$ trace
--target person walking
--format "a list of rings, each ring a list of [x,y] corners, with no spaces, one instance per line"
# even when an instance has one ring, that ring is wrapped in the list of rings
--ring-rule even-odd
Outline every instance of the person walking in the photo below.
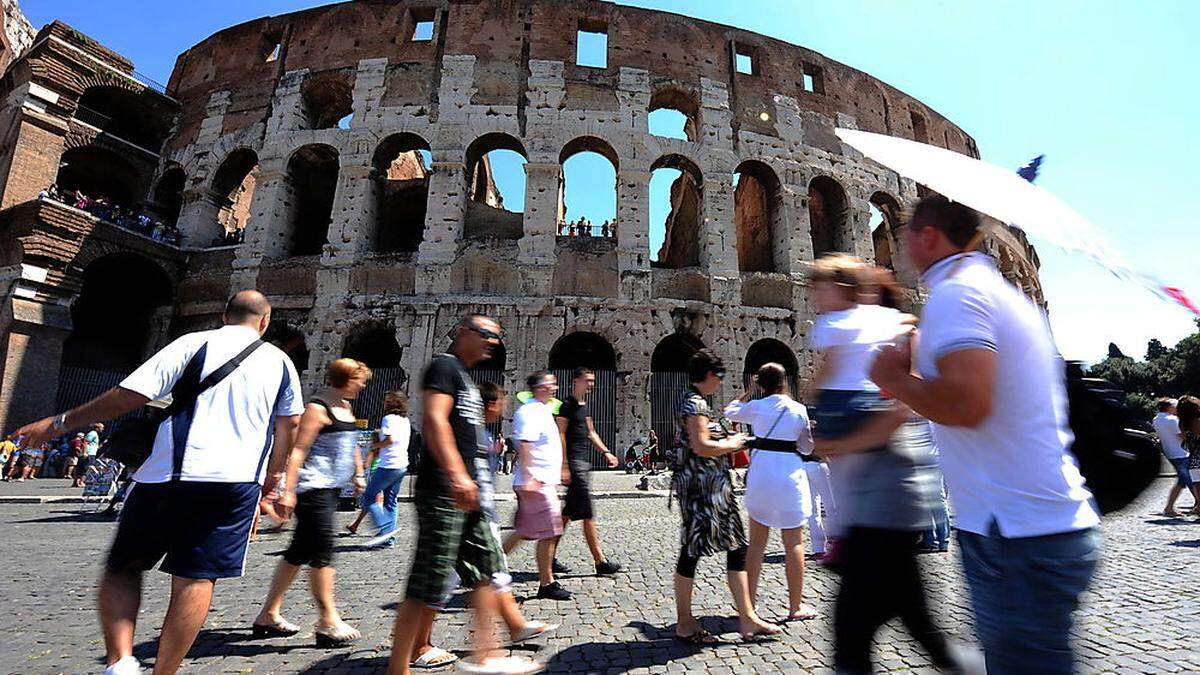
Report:
[[[327,390],[309,400],[300,422],[299,432],[287,463],[287,476],[276,506],[284,511],[293,510],[297,521],[291,543],[277,567],[262,608],[251,626],[255,638],[286,637],[297,634],[301,628],[283,618],[282,605],[287,591],[304,564],[309,567],[310,587],[319,616],[315,626],[315,645],[326,648],[345,646],[361,637],[360,633],[342,620],[334,599],[335,570],[332,565],[335,516],[340,492],[353,482],[356,493],[361,493],[365,487],[362,459],[357,446],[358,430],[352,404],[372,376],[371,370],[362,362],[341,357],[329,365],[326,375]]]
[[[184,335],[165,347],[114,388],[79,407],[22,427],[14,434],[33,444],[97,421],[119,417],[173,392],[176,398],[196,400],[186,411],[177,410],[159,425],[149,457],[136,471],[100,581],[98,605],[106,649],[106,675],[130,675],[141,670],[132,652],[144,572],[163,559],[162,571],[172,575],[170,602],[159,638],[155,675],[175,674],[208,614],[216,579],[241,577],[250,532],[262,488],[272,489],[279,478],[303,408],[298,375],[285,353],[260,341],[270,322],[271,306],[261,293],[249,290],[236,293],[225,306],[223,328]]]
[[[830,480],[830,473],[827,463],[813,455],[810,461],[805,461],[803,465],[809,484],[811,502],[810,507],[812,514],[809,520],[810,538],[813,559],[820,563],[825,562],[832,543],[832,538],[829,533],[829,523],[837,518],[837,503],[833,496],[833,490]]]
[[[1174,507],[1182,490],[1187,489],[1195,501],[1189,514],[1200,514],[1200,497],[1189,470],[1189,453],[1182,443],[1183,437],[1179,418],[1176,414],[1177,401],[1169,398],[1163,398],[1156,401],[1157,413],[1153,421],[1153,426],[1159,438],[1162,452],[1176,473],[1177,480],[1170,490],[1167,502],[1162,512],[1164,516],[1175,517],[1181,514]]]
[[[722,551],[726,553],[727,582],[739,617],[739,631],[745,640],[770,639],[783,629],[759,619],[751,599],[746,571],[747,542],[730,472],[728,455],[741,449],[746,438],[743,434],[729,434],[711,409],[706,399],[721,388],[726,372],[723,362],[708,350],[699,350],[688,362],[689,386],[681,395],[675,409],[678,467],[672,478],[672,493],[679,503],[681,519],[681,546],[674,577],[674,587],[677,616],[676,638],[689,644],[704,645],[718,642],[717,638],[700,624],[691,612],[695,572],[700,558]]]
[[[767,363],[759,368],[750,387],[741,397],[730,402],[724,408],[724,415],[732,421],[750,425],[755,435],[747,444],[752,453],[746,484],[745,503],[750,519],[748,555],[746,569],[750,601],[756,604],[763,559],[772,528],[780,531],[785,553],[785,566],[789,600],[788,620],[805,620],[817,617],[816,610],[802,601],[805,569],[804,528],[812,516],[812,503],[805,458],[813,450],[812,437],[806,408],[789,396],[785,369],[779,363]],[[755,399],[754,395],[760,392],[766,396]]]
[[[561,437],[562,444],[566,451],[566,464],[569,474],[563,509],[563,525],[564,531],[571,521],[580,521],[586,542],[593,559],[596,575],[614,575],[620,571],[621,566],[608,560],[604,555],[594,517],[594,508],[591,490],[591,469],[590,450],[593,445],[601,450],[609,468],[616,468],[619,463],[617,456],[610,451],[596,432],[588,403],[588,397],[595,387],[595,375],[592,370],[583,367],[574,369],[571,382],[572,392],[563,403],[555,417]]]
[[[394,537],[397,526],[397,505],[401,484],[408,471],[410,443],[419,442],[418,437],[408,417],[409,407],[407,396],[400,391],[390,391],[385,394],[385,412],[378,432],[379,438],[372,446],[378,453],[378,457],[361,500],[363,509],[371,518],[376,530],[377,535],[366,543],[367,547],[394,546]]]
[[[981,225],[980,214],[939,195],[919,201],[904,232],[907,253],[931,291],[921,316],[919,341],[881,348],[869,373],[875,384],[931,421],[948,492],[953,504],[965,575],[990,674],[1027,673],[1033,663],[1041,673],[1071,673],[1074,663],[1070,637],[1074,614],[1099,562],[1098,513],[1072,453],[1063,363],[1055,349],[1042,310],[1002,277],[991,257],[976,251]]]
[[[469,672],[514,675],[539,672],[544,667],[526,658],[497,656],[493,622],[499,613],[499,596],[492,582],[508,570],[491,522],[481,507],[477,478],[482,467],[486,467],[482,398],[466,369],[486,360],[501,343],[501,326],[492,318],[472,314],[459,321],[453,331],[449,352],[433,358],[422,377],[423,422],[427,454],[420,463],[416,487],[417,543],[404,600],[397,612],[388,675],[407,675],[417,640],[428,633],[443,602],[452,575],[457,573],[462,582],[471,588],[476,627],[472,660],[460,666]]]
[[[518,444],[518,463],[512,483],[518,503],[513,532],[504,542],[504,552],[507,556],[524,540],[536,541],[536,558],[539,580],[538,598],[565,601],[572,595],[556,581],[553,565],[558,542],[564,527],[561,504],[557,491],[558,486],[569,479],[568,469],[564,464],[564,454],[559,427],[548,404],[558,391],[557,378],[547,371],[535,371],[526,380],[532,397],[518,409],[513,421],[514,436]]]

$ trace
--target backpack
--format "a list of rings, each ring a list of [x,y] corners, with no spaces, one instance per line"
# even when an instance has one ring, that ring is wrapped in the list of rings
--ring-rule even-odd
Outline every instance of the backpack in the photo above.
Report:
[[[1124,392],[1106,380],[1084,377],[1082,367],[1073,363],[1067,367],[1067,389],[1069,408],[1069,422],[1075,437],[1071,450],[1102,514],[1108,514],[1121,510],[1137,499],[1158,476],[1161,460],[1158,445],[1150,434],[1138,428],[1145,425],[1126,404]]]

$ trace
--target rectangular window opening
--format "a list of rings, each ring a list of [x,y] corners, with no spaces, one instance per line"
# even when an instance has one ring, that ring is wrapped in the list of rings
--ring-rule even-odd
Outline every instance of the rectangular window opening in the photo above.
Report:
[[[751,54],[740,51],[735,54],[736,71],[741,74],[752,75],[757,75],[757,66],[756,61]]]
[[[412,8],[411,13],[413,24],[413,32],[411,38],[411,42],[424,42],[433,40],[435,29],[435,20],[436,16],[434,8]]]
[[[803,91],[819,94],[824,94],[824,86],[821,67],[812,64],[804,63],[802,68],[803,72],[803,77],[801,85]]]
[[[269,63],[277,61],[281,57],[282,49],[282,43],[279,35],[267,35],[265,41],[266,45],[266,56],[265,61]]]
[[[593,68],[607,68],[607,61],[608,41],[607,26],[602,23],[581,21],[577,33],[577,46],[576,65]]]
[[[910,115],[913,131],[914,140],[923,143],[929,142],[926,124],[924,117],[915,111],[910,111]]]

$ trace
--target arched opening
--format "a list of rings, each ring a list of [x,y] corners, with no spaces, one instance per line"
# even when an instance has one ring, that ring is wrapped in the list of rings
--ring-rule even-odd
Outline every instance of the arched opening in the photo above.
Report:
[[[669,447],[675,434],[674,423],[674,410],[680,396],[690,385],[687,369],[687,365],[692,355],[705,346],[697,336],[680,332],[667,336],[660,341],[652,353],[650,383],[651,413],[651,426],[659,438],[660,447]]]
[[[658,243],[657,253],[651,256],[652,267],[677,269],[698,266],[700,255],[700,229],[703,206],[702,194],[703,176],[695,163],[681,155],[666,155],[655,162],[651,168],[650,195],[650,244],[652,252]]]
[[[113,151],[97,146],[83,146],[66,150],[61,156],[59,168],[55,182],[61,194],[73,196],[76,191],[93,200],[104,200],[113,205],[128,207],[132,205],[139,190],[139,174],[132,164]]]
[[[176,224],[182,207],[183,197],[182,193],[186,183],[186,175],[181,167],[173,166],[163,173],[155,188],[153,198],[156,210],[163,222],[172,225]]]
[[[375,228],[369,249],[383,253],[416,252],[422,240],[425,222],[430,177],[432,170],[432,156],[428,143],[419,136],[409,133],[400,133],[388,137],[377,148],[373,158],[372,186]]]
[[[780,257],[776,249],[775,233],[782,233],[785,229],[779,221],[782,214],[782,199],[780,182],[774,171],[762,161],[748,160],[740,164],[735,173],[734,214],[739,266],[740,272],[775,272],[778,268],[776,261]]]
[[[302,376],[308,369],[310,354],[303,331],[296,325],[278,317],[274,317],[263,337],[264,341],[277,347],[287,355],[292,362],[298,374]]]
[[[217,223],[219,236],[222,243],[234,243],[242,240],[251,215],[251,206],[257,182],[258,172],[258,157],[252,149],[240,148],[227,155],[214,174],[211,189],[217,208]]]
[[[525,187],[526,181],[525,166],[527,159],[525,149],[517,139],[504,133],[489,133],[473,141],[466,151],[466,186],[468,197],[465,224],[466,238],[491,238],[515,240],[522,236]]]
[[[798,385],[799,367],[795,354],[787,345],[777,339],[769,338],[764,338],[753,343],[746,354],[743,371],[744,386],[749,387],[751,382],[751,377],[763,365],[770,363],[777,363],[784,367],[787,374],[787,379],[790,393],[794,398],[799,395]]]
[[[301,108],[308,129],[326,129],[338,127],[340,122],[353,114],[353,88],[348,75],[334,72],[315,75],[304,84],[301,90]]]
[[[339,163],[338,152],[330,146],[322,144],[313,144],[302,147],[294,153],[288,163],[287,173],[288,201],[290,208],[287,237],[289,243],[288,254],[295,256],[319,255],[327,241],[338,177]]]
[[[407,374],[401,366],[402,350],[391,327],[371,326],[354,332],[347,338],[343,351],[343,356],[361,361],[373,370],[373,376],[367,386],[360,394],[354,408],[359,419],[367,419],[373,427],[378,426],[384,412],[385,394],[391,390],[404,391],[407,386]]]
[[[888,194],[881,192],[877,192],[871,196],[869,203],[871,214],[870,226],[872,233],[875,260],[875,264],[895,272],[895,257],[897,250],[896,242],[897,230],[901,222],[901,208],[896,200]]]
[[[85,267],[80,294],[71,307],[73,330],[64,343],[62,362],[65,367],[127,373],[138,367],[166,333],[171,308],[173,283],[159,265],[142,256],[121,252],[100,258]]]
[[[157,153],[161,147],[164,135],[163,123],[156,114],[147,107],[139,95],[123,88],[111,86],[95,86],[86,90],[81,97],[74,117],[78,121],[147,150]]]
[[[567,144],[560,155],[562,174],[559,191],[558,221],[558,234],[564,236],[616,237],[617,223],[617,182],[618,158],[615,151],[606,141],[593,137],[580,137]]]
[[[595,386],[587,401],[594,427],[607,447],[616,453],[617,411],[617,356],[613,347],[606,339],[594,333],[579,331],[560,337],[551,349],[548,368],[557,376],[560,384],[559,399],[565,399],[571,392],[573,370],[582,366],[591,369],[595,377]],[[593,447],[589,456],[594,466],[601,467],[603,457],[597,449]]]
[[[849,201],[844,188],[835,180],[826,176],[817,176],[810,182],[808,190],[808,207],[814,259],[833,252],[849,252],[851,248],[852,236],[850,220]]]
[[[651,98],[648,109],[648,130],[651,135],[696,142],[698,136],[699,122],[699,102],[695,95],[683,89],[675,87],[667,87],[658,90]]]

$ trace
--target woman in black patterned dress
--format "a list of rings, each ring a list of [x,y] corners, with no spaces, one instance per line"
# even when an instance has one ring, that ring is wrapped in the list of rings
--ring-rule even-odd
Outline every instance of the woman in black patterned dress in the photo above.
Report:
[[[693,645],[716,643],[716,637],[700,626],[692,613],[692,598],[695,572],[699,558],[724,551],[727,558],[727,578],[734,603],[739,613],[739,630],[745,640],[754,640],[776,635],[782,631],[779,627],[762,621],[757,615],[750,600],[746,571],[747,541],[732,483],[727,455],[742,448],[745,438],[742,434],[728,435],[705,399],[720,389],[725,375],[725,368],[720,359],[707,350],[701,350],[690,359],[688,369],[691,386],[681,396],[675,410],[677,467],[672,482],[672,489],[679,502],[682,520],[681,547],[674,580],[677,615],[676,637]]]

